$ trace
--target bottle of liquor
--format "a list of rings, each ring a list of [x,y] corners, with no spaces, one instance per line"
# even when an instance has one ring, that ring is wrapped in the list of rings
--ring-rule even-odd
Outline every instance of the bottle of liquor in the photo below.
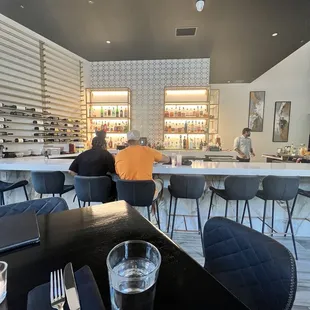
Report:
[[[184,136],[183,143],[183,149],[186,149],[187,143],[186,136]]]
[[[186,116],[186,112],[184,106],[182,112],[182,117],[185,117]]]
[[[200,110],[200,117],[203,117],[203,113],[204,115],[203,111],[203,107],[201,105]]]
[[[187,122],[188,121],[185,121],[184,130],[185,133],[187,133],[187,127],[188,129]]]
[[[120,118],[123,118],[124,117],[123,112],[122,106],[120,109]]]
[[[164,131],[167,132],[168,132],[168,127],[167,122],[166,120],[165,125]]]
[[[107,117],[108,115],[108,110],[106,109],[104,109],[104,117]]]
[[[124,117],[127,118],[128,116],[128,111],[126,106],[124,109]]]
[[[100,111],[100,117],[103,118],[104,117],[103,106],[101,106]]]
[[[200,143],[199,149],[202,150],[203,146],[203,144],[202,139]]]
[[[199,117],[200,113],[199,108],[199,106],[197,106],[196,115],[194,116]]]
[[[89,117],[92,117],[92,106],[90,104],[89,109]]]
[[[108,110],[108,117],[112,116],[111,115],[111,107],[109,107]]]
[[[116,116],[118,119],[119,115],[119,110],[117,105],[116,110]]]
[[[108,143],[108,147],[111,148],[112,148],[113,144],[112,138],[110,136],[110,141]]]
[[[174,115],[174,117],[177,117],[178,113],[177,108],[177,106],[175,106]]]
[[[169,114],[169,116],[170,118],[174,117],[174,112],[172,108],[171,107]]]
[[[107,129],[107,127],[106,120],[103,126],[103,131],[105,131],[106,133]]]
[[[113,107],[112,113],[112,117],[115,117],[116,115],[115,108]]]
[[[167,106],[165,109],[165,117],[169,117],[169,112]]]
[[[182,149],[183,147],[182,135],[180,135],[179,138],[179,149]]]
[[[182,116],[181,107],[179,107],[178,114],[177,113],[178,117],[181,117]]]

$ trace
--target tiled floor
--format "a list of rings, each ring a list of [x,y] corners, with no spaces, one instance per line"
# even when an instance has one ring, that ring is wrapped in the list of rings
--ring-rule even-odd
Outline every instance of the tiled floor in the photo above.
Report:
[[[294,305],[293,310],[310,310],[310,238],[297,238],[297,247],[299,258],[296,262],[297,266],[298,278],[298,285],[296,297]],[[173,240],[181,247],[200,264],[203,265],[204,263],[204,259],[202,255],[202,251],[200,237],[198,233],[186,232],[175,232],[174,235]],[[284,245],[293,253],[293,248],[292,243],[290,238],[276,237],[275,239]]]

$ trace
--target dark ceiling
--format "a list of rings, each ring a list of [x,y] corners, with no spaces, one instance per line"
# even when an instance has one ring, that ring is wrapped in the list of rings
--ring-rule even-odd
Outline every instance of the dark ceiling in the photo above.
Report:
[[[195,0],[96,0],[90,5],[88,0],[0,0],[0,13],[16,21],[90,61],[159,59],[176,58],[211,58],[211,83],[249,82],[256,78],[310,40],[310,0],[206,0],[205,10],[200,13],[195,10]],[[197,35],[193,37],[175,37],[175,27],[198,26]],[[279,36],[271,37],[273,32],[278,32]],[[112,43],[106,44],[107,39]]]

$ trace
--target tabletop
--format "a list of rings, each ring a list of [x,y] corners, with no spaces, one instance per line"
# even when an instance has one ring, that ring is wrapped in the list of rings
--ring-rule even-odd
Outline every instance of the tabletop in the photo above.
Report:
[[[188,255],[165,235],[144,218],[134,209],[134,208],[122,201],[107,204],[62,212],[53,214],[39,216],[38,220],[41,237],[40,245],[35,245],[4,255],[0,255],[0,259],[8,262],[8,293],[7,300],[8,310],[21,310],[26,309],[27,293],[36,286],[49,281],[50,271],[65,267],[65,263],[72,262],[75,271],[86,264],[91,268],[99,288],[104,304],[110,309],[109,285],[106,263],[106,258],[110,250],[117,244],[126,240],[145,240],[155,245],[159,250],[162,256],[162,264],[160,268],[155,300],[155,310],[176,309],[248,309]]]

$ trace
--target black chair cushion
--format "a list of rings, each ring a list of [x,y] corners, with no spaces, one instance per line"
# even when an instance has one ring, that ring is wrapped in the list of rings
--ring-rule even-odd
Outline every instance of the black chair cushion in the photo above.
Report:
[[[210,190],[222,198],[226,200],[229,200],[229,198],[227,194],[225,189],[217,189],[211,186],[212,187],[209,187]]]
[[[60,194],[62,194],[66,193],[74,189],[74,185],[64,185],[63,190],[64,191]]]
[[[267,200],[267,198],[266,198],[263,190],[258,190],[257,194],[256,195],[257,197],[263,199],[263,200]]]
[[[202,196],[205,185],[205,177],[203,176],[180,175],[172,175],[170,178],[170,185],[168,188],[169,191],[172,196],[177,198],[194,199],[198,199]]]
[[[14,182],[16,183],[11,183],[0,181],[0,192],[3,192],[15,189],[20,187],[25,186],[29,183],[28,182],[27,180],[21,180],[23,181]]]
[[[306,197],[310,198],[310,191],[307,191],[302,189],[298,189],[298,194]]]
[[[223,218],[216,217],[209,220],[206,224],[204,230],[205,268],[220,282],[246,305],[250,309],[278,310],[283,309],[291,309],[295,298],[297,284],[296,267],[294,258],[290,252],[282,245],[273,239],[247,227],[230,220]]]
[[[42,199],[32,200],[19,203],[2,206],[0,206],[0,217],[17,214],[23,213],[29,211],[34,211],[37,215],[53,213],[59,212],[63,211],[68,210],[68,206],[65,200],[61,198],[57,197],[48,198]]]

